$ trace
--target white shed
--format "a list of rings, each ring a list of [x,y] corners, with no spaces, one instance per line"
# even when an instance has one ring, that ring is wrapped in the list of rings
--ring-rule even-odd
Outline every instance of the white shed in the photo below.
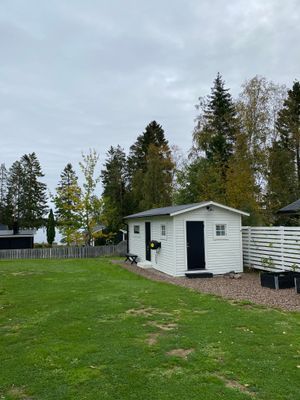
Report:
[[[153,209],[124,217],[128,227],[128,252],[138,255],[138,265],[145,267],[149,266],[172,276],[188,276],[202,274],[223,274],[231,271],[242,272],[243,268],[242,261],[242,244],[241,221],[242,215],[249,217],[248,213],[210,201],[200,203],[174,206]],[[156,250],[151,250],[149,242],[154,240],[160,242],[161,247]]]

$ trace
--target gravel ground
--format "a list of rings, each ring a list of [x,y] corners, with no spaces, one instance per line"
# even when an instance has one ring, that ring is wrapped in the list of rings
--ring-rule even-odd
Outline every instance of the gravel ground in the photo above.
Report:
[[[287,311],[300,311],[300,294],[297,294],[294,289],[285,289],[277,290],[261,287],[258,273],[245,273],[241,274],[241,279],[231,279],[227,277],[219,276],[211,278],[195,278],[191,279],[183,277],[179,278],[172,277],[151,268],[145,269],[129,264],[118,261],[113,261],[114,263],[119,264],[124,268],[145,277],[155,281],[162,281],[181,286],[193,289],[200,292],[214,294],[229,299],[243,301],[249,301],[257,304],[280,309]]]

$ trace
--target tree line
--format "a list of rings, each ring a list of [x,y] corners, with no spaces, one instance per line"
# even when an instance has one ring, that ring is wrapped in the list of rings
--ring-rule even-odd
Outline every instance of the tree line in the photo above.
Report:
[[[83,184],[79,186],[77,173],[70,162],[65,166],[54,193],[50,197],[56,209],[48,219],[50,242],[54,232],[50,228],[55,222],[66,243],[90,243],[94,235],[94,228],[98,223],[105,227],[106,235],[111,238],[123,225],[124,216],[150,208],[212,200],[250,212],[251,216],[243,222],[254,225],[298,224],[297,220],[280,217],[276,213],[278,209],[300,197],[300,82],[295,80],[291,89],[258,76],[244,82],[237,100],[233,98],[222,77],[219,73],[214,81],[210,94],[199,98],[193,136],[193,145],[187,155],[180,154],[175,146],[170,147],[162,126],[156,121],[150,122],[132,145],[127,154],[121,146],[111,146],[106,154],[102,170],[98,171],[99,156],[95,150],[83,155],[79,167],[83,177]],[[47,187],[40,179],[44,176],[35,152],[24,156],[7,170],[2,163],[0,170],[0,222],[5,223],[11,227],[17,223],[24,228],[37,228],[47,225]],[[102,181],[102,196],[98,192],[98,184]]]

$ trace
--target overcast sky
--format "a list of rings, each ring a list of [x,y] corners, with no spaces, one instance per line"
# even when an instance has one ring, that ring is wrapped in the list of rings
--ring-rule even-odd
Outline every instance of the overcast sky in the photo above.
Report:
[[[299,42],[300,36],[300,0],[294,0],[168,0],[106,0],[49,0],[1,0],[0,11],[0,132],[1,137],[0,160],[8,166],[25,153],[35,151],[40,159],[49,186],[52,191],[66,162],[71,162],[77,167],[81,152],[93,147],[100,153],[102,162],[109,146],[119,144],[127,150],[148,123],[154,119],[161,123],[171,144],[177,144],[184,150],[190,148],[197,98],[207,94],[218,71],[222,73],[227,85],[236,96],[244,80],[258,74],[290,87],[294,79],[299,78],[300,58]]]

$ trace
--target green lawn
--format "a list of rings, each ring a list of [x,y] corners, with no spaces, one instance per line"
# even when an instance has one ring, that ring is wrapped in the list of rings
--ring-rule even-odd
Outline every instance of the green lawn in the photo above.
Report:
[[[300,400],[300,314],[283,312],[239,303],[233,304],[213,296],[200,294],[180,287],[149,281],[111,264],[107,259],[82,260],[1,261],[0,269],[0,399],[44,400],[77,399],[118,400],[130,399],[147,400],[179,399],[216,400],[223,399],[234,400],[239,399]]]

